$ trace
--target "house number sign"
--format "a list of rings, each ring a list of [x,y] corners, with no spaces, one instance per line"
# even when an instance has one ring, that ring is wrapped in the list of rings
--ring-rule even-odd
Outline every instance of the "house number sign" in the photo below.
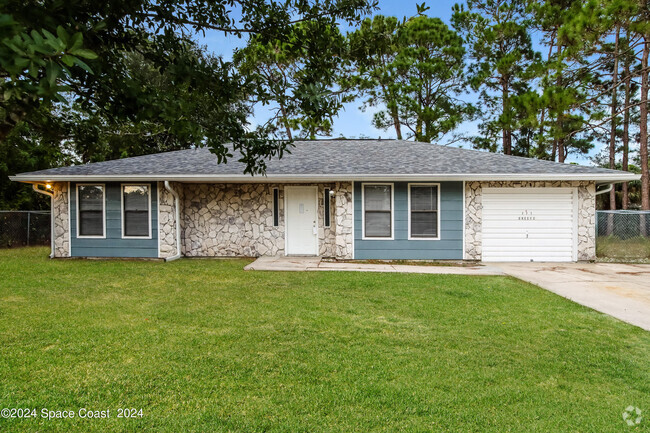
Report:
[[[524,210],[519,217],[518,220],[523,221],[532,221],[536,219],[536,218],[532,211],[528,210]]]

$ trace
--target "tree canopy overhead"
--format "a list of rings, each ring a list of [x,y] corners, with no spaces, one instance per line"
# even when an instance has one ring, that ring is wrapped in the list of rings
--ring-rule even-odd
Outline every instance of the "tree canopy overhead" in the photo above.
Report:
[[[318,135],[330,135],[332,131],[333,118],[342,107],[339,91],[335,87],[336,81],[342,71],[345,41],[344,36],[333,22],[308,21],[293,25],[286,38],[269,40],[261,35],[256,35],[250,39],[246,47],[235,52],[234,61],[241,74],[248,77],[253,85],[254,90],[251,95],[251,104],[273,105],[273,114],[264,126],[276,130],[283,136],[289,139],[293,138],[294,130],[298,130],[300,135],[306,138],[314,138]]]
[[[359,29],[349,35],[349,51],[353,69],[344,81],[357,89],[358,94],[366,98],[364,105],[383,107],[374,117],[373,122],[376,127],[382,129],[394,128],[398,138],[413,138],[418,141],[432,142],[439,139],[445,134],[455,129],[472,111],[472,106],[458,98],[465,90],[464,65],[465,50],[462,39],[439,18],[431,18],[421,14],[401,22],[393,17],[376,16],[372,19],[365,19]]]
[[[186,145],[208,145],[223,162],[234,153],[223,144],[233,142],[234,150],[241,151],[249,173],[263,172],[266,158],[281,155],[287,142],[270,140],[267,130],[249,131],[248,124],[249,107],[244,102],[255,90],[249,77],[240,75],[232,64],[206,54],[191,39],[204,30],[215,30],[238,36],[250,35],[263,40],[290,41],[296,23],[315,23],[332,26],[339,21],[353,23],[374,8],[374,3],[364,0],[326,0],[270,2],[262,0],[189,0],[179,1],[125,0],[119,1],[53,0],[48,2],[0,0],[0,72],[2,79],[0,97],[0,140],[4,141],[24,122],[37,130],[42,127],[42,107],[51,107],[50,114],[58,118],[55,104],[75,105],[82,114],[80,120],[94,119],[97,127],[127,124],[131,127],[152,127],[154,131]],[[310,37],[310,44],[328,43],[331,36],[315,31]],[[134,59],[147,69],[147,73],[133,73]],[[315,69],[328,67],[315,63]]]
[[[638,167],[643,180],[630,196],[626,185],[610,196],[610,208],[630,206],[630,198],[650,210],[650,170],[648,166],[648,112],[650,40],[650,7],[647,1],[629,0],[578,1],[574,0],[465,0],[454,8],[450,24],[443,21],[422,3],[413,17],[366,16],[376,8],[377,0],[202,0],[34,1],[0,0],[0,154],[7,158],[0,162],[0,207],[27,206],[5,175],[74,162],[89,162],[208,145],[223,163],[241,152],[248,174],[264,173],[266,160],[283,155],[294,137],[312,138],[334,134],[333,122],[347,102],[375,110],[372,123],[377,129],[392,130],[397,138],[439,142],[461,140],[479,149],[564,162],[571,155],[587,156],[596,143],[608,149],[607,167]],[[232,62],[213,55],[196,42],[208,30],[245,39],[245,47],[234,52]],[[479,120],[477,133],[458,127],[467,120]],[[349,24],[347,33],[338,28],[341,23]],[[272,113],[265,123],[264,111]]]

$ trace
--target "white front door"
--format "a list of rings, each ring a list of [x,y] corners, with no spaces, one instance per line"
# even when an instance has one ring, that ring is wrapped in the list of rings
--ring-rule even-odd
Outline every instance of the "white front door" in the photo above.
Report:
[[[317,222],[318,224],[317,213],[318,205],[317,190],[317,186],[287,186],[285,190],[286,228],[286,255],[318,255]]]
[[[573,188],[484,188],[482,194],[482,261],[535,261],[560,262],[575,261],[577,257],[577,224],[576,213],[577,191]]]

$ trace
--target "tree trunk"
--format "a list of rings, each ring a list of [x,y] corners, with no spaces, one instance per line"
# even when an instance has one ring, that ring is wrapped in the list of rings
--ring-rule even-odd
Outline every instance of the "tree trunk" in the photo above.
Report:
[[[423,136],[422,131],[423,133],[423,127],[422,123],[421,116],[418,115],[418,118],[416,122],[416,128],[415,135],[416,141],[423,141]]]
[[[640,159],[642,175],[641,180],[642,210],[650,210],[650,176],[648,164],[648,72],[648,58],[650,50],[650,33],[644,34],[644,44],[641,67],[641,75],[640,114]]]
[[[554,143],[554,153],[557,152],[558,162],[564,163],[565,157],[564,143],[563,130],[563,112],[558,112],[556,123],[556,133],[557,137]],[[562,88],[562,75],[558,69],[556,80],[556,86],[558,89]],[[559,62],[562,46],[562,45],[558,36],[557,46],[557,50],[558,62]]]
[[[397,113],[393,113],[392,115],[397,138],[398,140],[402,140],[401,124],[400,123]]]
[[[538,132],[539,136],[539,155],[544,155],[544,159],[548,157],[547,148],[547,143],[544,136],[544,123],[545,119],[546,107],[542,107],[540,115],[539,130]],[[547,57],[547,62],[550,62],[552,51],[555,45],[555,33],[553,33],[550,40],[549,45],[549,49]],[[545,71],[545,82],[548,78],[549,70],[548,71],[548,67]],[[554,151],[551,155],[553,161],[555,160],[555,156]]]
[[[631,90],[631,85],[630,68],[628,63],[626,63],[624,72],[625,76],[625,96],[624,107],[625,107],[623,123],[623,135],[622,139],[623,143],[622,170],[624,171],[628,171],[629,156],[629,135],[630,113],[630,108],[629,108],[631,96],[630,94]],[[629,199],[628,182],[624,182],[622,185],[622,209],[628,209]]]
[[[507,155],[512,155],[512,132],[509,125],[503,125],[502,136],[502,141],[503,153]],[[508,81],[504,77],[502,87],[502,116],[505,118],[509,113],[510,108],[509,105],[509,94]]]
[[[398,109],[394,100],[394,96],[386,87],[383,83],[381,84],[383,95],[384,93],[384,99],[391,115],[393,122],[396,134],[398,140],[402,140],[401,124],[399,118]]]
[[[615,39],[614,56],[614,62],[612,78],[612,84],[611,125],[609,151],[609,169],[616,169],[616,127],[617,97],[618,75],[618,54],[620,34],[620,27],[617,27]],[[616,189],[612,188],[610,195],[610,202],[609,206],[610,210],[616,210]]]
[[[557,146],[558,160],[559,163],[564,163],[565,161],[565,152],[564,137],[560,137],[557,142]],[[561,126],[562,121],[561,117],[558,118],[558,122]]]

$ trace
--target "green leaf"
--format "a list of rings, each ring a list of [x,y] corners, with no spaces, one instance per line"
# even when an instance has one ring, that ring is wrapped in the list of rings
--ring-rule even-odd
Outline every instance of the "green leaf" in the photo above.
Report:
[[[0,14],[0,27],[8,27],[13,25],[16,24],[11,15],[5,14]]]
[[[17,58],[14,63],[15,63],[16,66],[23,68],[27,67],[30,63],[30,60],[27,58]]]
[[[61,26],[59,25],[56,30],[58,38],[67,46],[69,45],[69,36],[65,29]]]
[[[12,42],[8,41],[4,41],[4,44],[15,52],[22,56],[26,56],[27,55],[23,50],[18,47]]]
[[[34,62],[31,62],[28,69],[28,73],[31,77],[36,78],[38,77],[38,74],[39,70]]]
[[[75,63],[76,58],[74,56],[68,55],[63,55],[61,58],[62,62],[68,66],[73,66]]]
[[[75,58],[74,63],[78,66],[85,70],[87,72],[91,74],[94,74],[93,70],[84,62],[78,58]]]
[[[46,78],[48,82],[52,87],[56,85],[56,80],[58,79],[61,72],[61,69],[59,65],[52,61],[48,61],[48,65],[46,68]]]
[[[98,58],[98,56],[94,51],[87,49],[78,49],[74,50],[70,50],[69,52],[74,55],[78,57],[81,57],[86,59],[93,60]]]
[[[43,29],[42,32],[46,39],[49,40],[53,41],[57,40],[57,36],[56,38],[52,33],[45,29]]]
[[[70,41],[70,46],[69,50],[75,50],[81,48],[83,44],[83,34],[79,32],[76,32],[72,37]]]
[[[40,33],[35,30],[32,30],[30,33],[35,44],[42,44],[44,43],[44,39],[41,35]]]

